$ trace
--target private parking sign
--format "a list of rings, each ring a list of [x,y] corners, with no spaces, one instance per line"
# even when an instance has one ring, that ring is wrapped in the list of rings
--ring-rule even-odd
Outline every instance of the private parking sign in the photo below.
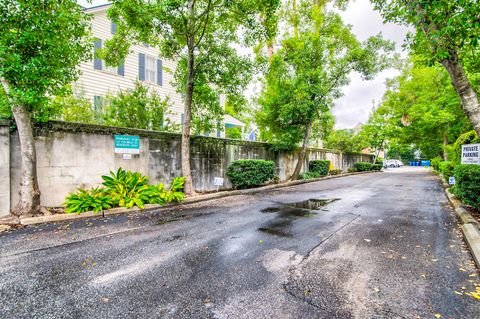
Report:
[[[462,154],[461,163],[464,164],[475,164],[480,165],[480,144],[469,144],[465,145],[462,145]]]

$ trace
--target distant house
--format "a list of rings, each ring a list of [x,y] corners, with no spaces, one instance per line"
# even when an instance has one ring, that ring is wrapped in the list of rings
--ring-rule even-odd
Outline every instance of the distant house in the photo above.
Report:
[[[81,75],[74,85],[74,94],[91,100],[94,108],[101,108],[108,94],[114,94],[122,90],[133,89],[136,80],[140,80],[163,97],[169,97],[171,108],[166,116],[176,123],[183,123],[183,102],[182,95],[178,93],[171,83],[173,76],[172,72],[165,72],[166,69],[174,71],[176,66],[176,62],[159,58],[159,49],[141,44],[130,47],[131,52],[126,58],[123,64],[117,67],[109,67],[102,60],[95,58],[91,61],[80,64]],[[107,39],[111,38],[116,33],[117,25],[107,17],[107,11],[111,4],[107,4],[83,9],[92,16],[92,32],[95,39],[94,50],[101,49]],[[225,129],[217,131],[214,136],[225,137]],[[221,96],[220,102],[224,105],[225,99]],[[228,124],[238,125],[238,123],[230,123],[224,121]]]

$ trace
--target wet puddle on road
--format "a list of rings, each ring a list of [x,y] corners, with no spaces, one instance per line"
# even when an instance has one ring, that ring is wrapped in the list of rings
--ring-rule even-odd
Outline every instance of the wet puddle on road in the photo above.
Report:
[[[316,216],[319,212],[314,212],[321,210],[326,212],[325,206],[340,199],[338,198],[334,199],[309,199],[304,201],[292,203],[279,203],[278,206],[270,207],[261,210],[262,213],[276,213],[276,217],[271,221],[256,230],[273,235],[284,237],[292,237],[289,230],[294,220],[300,218],[307,218]]]

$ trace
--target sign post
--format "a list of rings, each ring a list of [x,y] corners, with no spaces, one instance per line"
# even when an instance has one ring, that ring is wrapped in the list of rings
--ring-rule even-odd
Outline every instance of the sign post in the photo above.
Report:
[[[465,145],[462,145],[462,154],[461,163],[464,164],[473,164],[480,165],[480,144],[469,144]]]

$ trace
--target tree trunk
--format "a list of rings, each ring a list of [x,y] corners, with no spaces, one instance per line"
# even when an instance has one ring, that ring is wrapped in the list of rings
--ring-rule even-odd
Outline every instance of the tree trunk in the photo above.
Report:
[[[190,158],[190,148],[191,126],[191,115],[194,86],[194,66],[195,58],[194,51],[195,41],[193,36],[190,36],[187,41],[188,51],[188,70],[184,106],[184,119],[182,137],[182,146],[181,150],[182,154],[182,159],[181,163],[182,167],[182,174],[185,178],[184,189],[185,194],[189,196],[196,195],[193,184],[193,181],[191,173]],[[194,18],[194,1],[189,1],[189,16]]]
[[[449,141],[448,136],[448,132],[445,132],[443,138],[443,146],[444,144],[443,151],[443,155],[444,161],[448,161],[448,155],[446,151],[445,146],[448,146]]]
[[[42,213],[42,209],[40,199],[40,193],[38,185],[36,166],[36,152],[32,125],[31,116],[26,105],[16,105],[15,101],[9,96],[10,90],[9,83],[4,79],[0,77],[0,81],[9,101],[13,115],[15,120],[20,141],[21,159],[21,175],[19,196],[19,200],[15,207],[11,212],[14,216],[34,216]]]
[[[307,126],[304,136],[304,138],[300,154],[297,163],[296,167],[294,171],[294,172],[290,178],[290,180],[297,180],[298,178],[303,165],[304,160],[305,160],[307,144],[311,134],[313,123],[314,122],[310,122]]]
[[[182,140],[182,174],[185,178],[184,191],[186,195],[195,195],[195,191],[193,185],[193,181],[191,173],[190,160],[190,148],[191,126],[191,113],[193,96],[194,84],[194,75],[193,70],[194,58],[193,51],[191,55],[189,52],[188,71],[188,75],[186,87],[186,92],[184,106],[184,118]]]
[[[466,75],[462,65],[459,63],[458,58],[456,54],[452,54],[452,57],[442,62],[442,64],[450,75],[451,81],[456,91],[462,102],[463,109],[478,135],[480,136],[480,104],[477,97],[475,92],[472,87]]]

